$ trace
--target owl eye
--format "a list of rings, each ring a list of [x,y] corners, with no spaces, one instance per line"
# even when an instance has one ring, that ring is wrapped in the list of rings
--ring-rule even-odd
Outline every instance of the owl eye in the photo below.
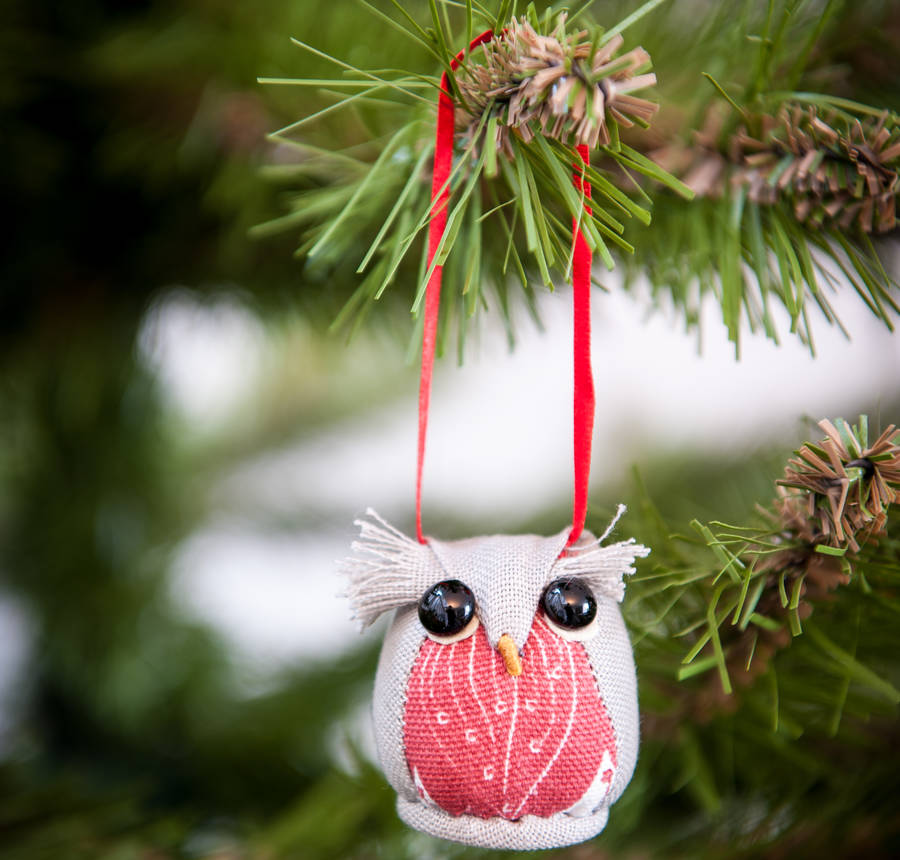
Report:
[[[596,600],[591,590],[583,581],[573,578],[555,580],[545,590],[542,600],[543,609],[548,619],[555,625],[567,631],[575,631],[587,627],[596,618],[597,608]]]
[[[436,637],[455,637],[461,633],[468,635],[470,626],[477,623],[475,612],[475,598],[471,590],[459,580],[448,580],[439,582],[427,590],[419,601],[418,616],[424,628]]]

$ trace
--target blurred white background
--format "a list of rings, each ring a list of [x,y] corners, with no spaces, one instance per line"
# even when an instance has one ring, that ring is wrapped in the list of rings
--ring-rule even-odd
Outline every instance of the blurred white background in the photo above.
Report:
[[[410,522],[414,498],[417,368],[402,365],[402,345],[359,338],[345,348],[337,340],[327,361],[305,324],[288,322],[291,350],[236,299],[200,302],[177,290],[148,313],[140,344],[141,357],[159,382],[172,425],[197,450],[230,429],[253,426],[258,392],[278,377],[277,387],[294,384],[283,363],[297,363],[296,377],[312,410],[318,400],[365,397],[378,405],[316,433],[275,445],[267,454],[249,456],[215,483],[213,517],[178,547],[173,561],[172,596],[187,615],[212,625],[227,642],[251,692],[282,669],[358,644],[360,633],[350,619],[335,567],[355,536],[353,520],[371,506],[388,519]],[[872,318],[848,288],[832,301],[851,338],[817,319],[815,360],[781,319],[782,345],[744,332],[739,362],[712,301],[705,308],[701,351],[696,333],[686,333],[676,313],[645,316],[647,304],[615,287],[610,293],[593,292],[593,361],[597,399],[592,487],[614,486],[648,451],[740,449],[773,442],[790,450],[802,441],[801,419],[840,415],[860,404],[895,400],[900,390],[900,340]],[[433,389],[423,504],[426,533],[442,534],[432,511],[458,511],[483,522],[483,533],[501,532],[553,502],[564,508],[571,494],[571,295],[566,289],[540,298],[543,333],[527,320],[519,321],[515,351],[510,351],[500,321],[487,316],[462,368],[450,356],[437,363]],[[31,638],[28,618],[16,601],[0,597],[0,748],[5,727],[13,719]],[[366,395],[391,373],[397,377],[386,388],[401,396]],[[320,530],[284,528],[292,520],[326,523]],[[874,424],[896,421],[897,416],[873,414]],[[383,623],[364,634],[379,637]]]
[[[177,553],[172,589],[187,611],[217,627],[231,644],[239,661],[262,673],[355,644],[357,635],[332,565],[349,550],[353,519],[370,506],[389,519],[408,519],[413,504],[417,385],[414,369],[407,372],[406,395],[344,423],[241,464],[219,486],[221,515],[185,542]],[[852,339],[817,319],[815,326],[817,358],[781,325],[782,345],[745,332],[738,361],[712,302],[705,309],[701,352],[696,334],[686,334],[675,314],[645,317],[644,304],[619,290],[594,293],[594,366],[597,400],[592,487],[613,484],[648,450],[687,447],[710,450],[784,440],[789,449],[799,444],[800,418],[833,416],[861,403],[897,394],[900,342],[870,316],[848,289],[833,302]],[[438,362],[433,391],[424,494],[425,529],[441,534],[430,510],[468,511],[484,521],[484,532],[498,531],[546,507],[547,499],[564,503],[571,491],[571,295],[564,290],[540,300],[543,334],[526,321],[518,326],[518,346],[510,353],[501,325],[488,322],[461,369],[451,357]],[[178,294],[151,315],[143,354],[162,382],[169,407],[185,427],[201,435],[240,417],[250,393],[261,384],[273,360],[264,328],[254,315],[232,302],[199,305]],[[291,534],[261,526],[260,512],[289,520],[299,512],[319,510],[346,524],[344,530]],[[348,366],[373,359],[358,343],[349,345]],[[384,373],[396,372],[398,356],[386,361]],[[325,382],[342,387],[340,371]]]

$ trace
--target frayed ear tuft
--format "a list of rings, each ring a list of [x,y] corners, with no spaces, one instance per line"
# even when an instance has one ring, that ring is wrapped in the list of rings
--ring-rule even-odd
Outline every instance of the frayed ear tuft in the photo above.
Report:
[[[602,541],[609,535],[626,509],[624,505],[620,504],[613,519],[601,537],[584,545],[571,547],[566,554],[557,561],[553,568],[553,578],[561,578],[567,576],[575,577],[585,580],[597,594],[601,594],[619,602],[623,601],[625,590],[624,576],[635,573],[634,560],[639,557],[646,557],[651,552],[648,547],[638,544],[633,538],[607,546],[601,546]]]
[[[411,539],[385,521],[370,508],[364,517],[354,522],[360,529],[360,536],[352,545],[352,550],[357,554],[338,562],[338,572],[349,579],[346,593],[353,610],[353,616],[363,629],[375,621],[382,613],[416,602],[430,585],[437,563],[430,548]]]

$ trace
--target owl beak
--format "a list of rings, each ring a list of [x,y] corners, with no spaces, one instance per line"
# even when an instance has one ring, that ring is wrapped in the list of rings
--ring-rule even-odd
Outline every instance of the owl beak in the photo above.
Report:
[[[517,646],[512,638],[509,634],[503,634],[498,641],[497,648],[503,658],[507,670],[510,675],[515,677],[522,674],[522,666]]]

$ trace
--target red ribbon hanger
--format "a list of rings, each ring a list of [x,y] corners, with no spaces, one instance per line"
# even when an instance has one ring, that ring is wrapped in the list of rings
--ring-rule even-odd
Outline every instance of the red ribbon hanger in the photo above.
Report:
[[[590,285],[592,254],[577,221],[573,218],[573,336],[574,350],[573,457],[574,473],[573,526],[567,542],[570,546],[582,533],[586,517],[595,403],[591,361],[590,306]],[[433,172],[431,217],[428,236],[428,267],[432,264],[444,234],[450,190],[448,181],[452,168],[454,137],[454,104],[449,91],[448,73],[443,72],[439,97]],[[419,398],[416,492],[416,533],[420,543],[427,543],[422,531],[421,502],[423,472],[443,267],[436,264],[426,285]],[[584,169],[589,163],[588,147],[580,144],[576,149],[581,162],[575,164],[574,185],[588,202],[591,198],[591,187],[584,177]],[[494,37],[493,30],[487,30],[470,42],[469,51]],[[466,52],[460,51],[451,63],[451,69],[455,71]],[[585,215],[591,215],[591,208],[585,203]]]

